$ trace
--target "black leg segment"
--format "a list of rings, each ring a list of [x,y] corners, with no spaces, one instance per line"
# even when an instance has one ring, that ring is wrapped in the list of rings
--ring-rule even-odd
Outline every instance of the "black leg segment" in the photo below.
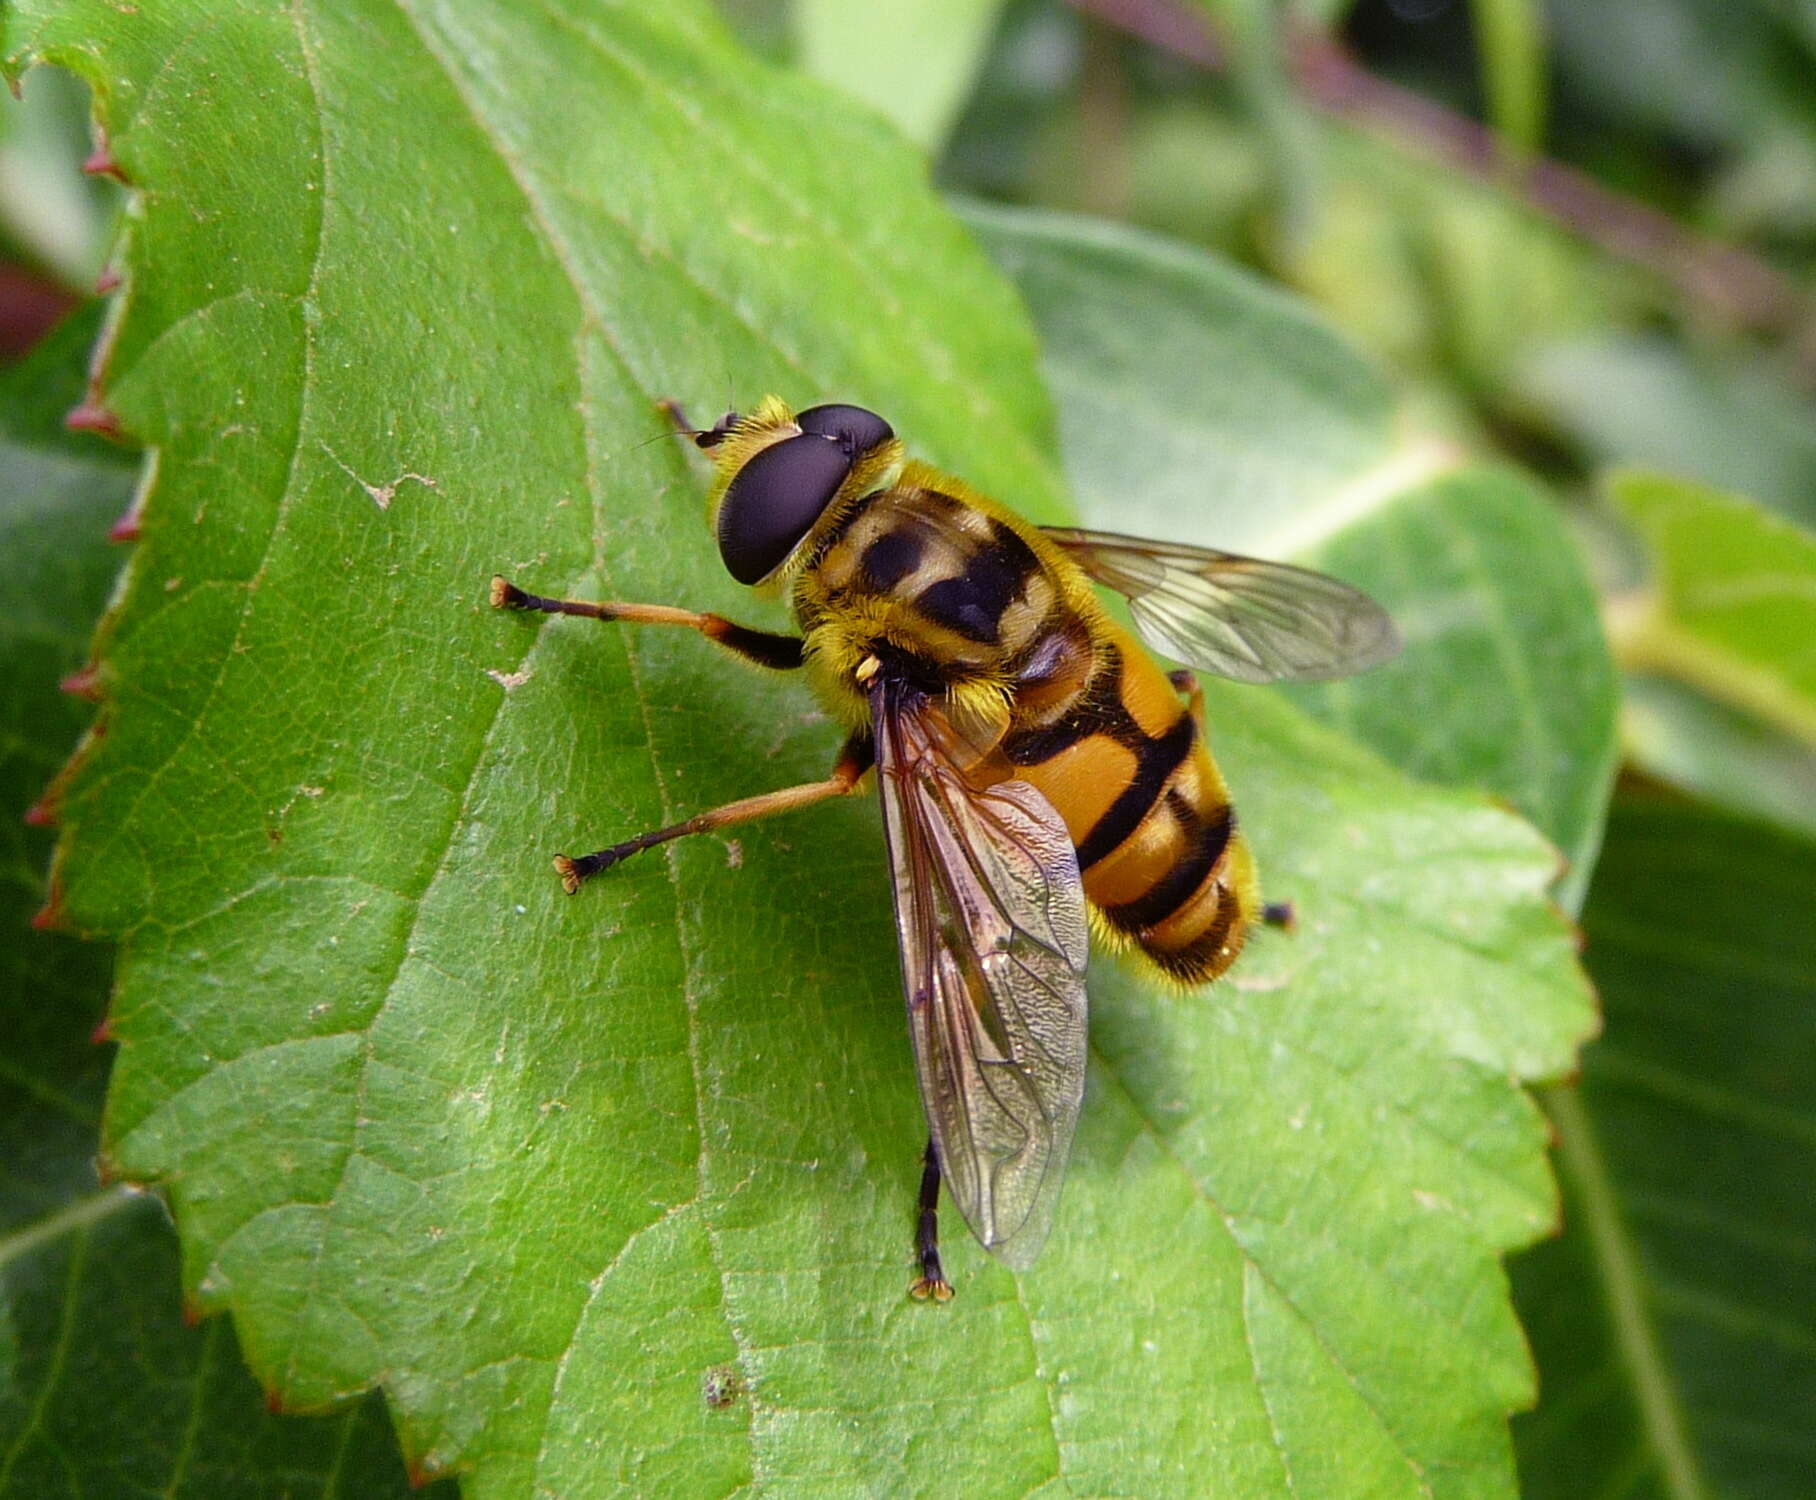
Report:
[[[925,1149],[915,1237],[915,1253],[919,1273],[909,1289],[911,1296],[918,1300],[949,1301],[955,1293],[944,1275],[938,1249],[938,1205],[941,1177],[938,1154],[934,1143],[930,1138]]]

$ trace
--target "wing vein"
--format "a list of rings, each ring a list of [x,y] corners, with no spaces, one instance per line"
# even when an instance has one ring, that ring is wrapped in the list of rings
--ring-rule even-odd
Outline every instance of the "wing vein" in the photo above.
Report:
[[[1092,579],[1127,596],[1136,630],[1149,645],[1175,659],[1239,681],[1318,680],[1346,675],[1383,662],[1397,652],[1401,641],[1389,615],[1365,594],[1327,575],[1299,567],[1202,548],[1069,528],[1048,528],[1048,533]]]
[[[871,690],[879,789],[891,857],[903,983],[924,1108],[952,1197],[980,1242],[1012,1266],[1025,1268],[1047,1236],[1081,1100],[1085,1066],[1085,970],[1087,931],[1076,854],[1059,814],[1028,784],[959,769],[945,747],[955,743],[938,702],[884,673]]]

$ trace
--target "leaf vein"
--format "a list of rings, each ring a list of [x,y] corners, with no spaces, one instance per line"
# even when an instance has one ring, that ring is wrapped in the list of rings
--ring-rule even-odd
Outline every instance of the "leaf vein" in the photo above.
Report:
[[[583,398],[588,386],[584,338],[590,328],[597,331],[630,381],[643,386],[611,335],[577,270],[571,254],[518,160],[468,95],[451,64],[440,54],[406,0],[396,0],[397,8],[463,104],[470,118],[512,177],[529,211],[531,220],[562,271],[586,317],[573,342],[577,383]],[[705,1106],[699,1069],[697,999],[693,978],[693,956],[686,951],[676,874],[671,861],[666,864],[674,897],[676,938],[682,950],[683,996],[688,1012],[688,1048],[693,1077],[697,1139],[696,1166],[700,1184],[697,1200],[705,1193]],[[639,710],[659,798],[667,816],[673,805],[657,758],[647,693],[638,674],[636,648],[622,637],[631,695]],[[601,490],[591,442],[586,440],[588,498],[593,512],[593,572],[603,572]],[[745,1344],[731,1316],[723,1266],[719,1267],[721,1304],[727,1329],[742,1351]],[[579,1311],[559,1364],[564,1368],[591,1297]],[[545,1409],[543,1441],[536,1460],[538,1474],[546,1456],[549,1428]],[[492,724],[496,725],[506,697],[499,695]],[[627,1238],[607,1265],[614,1265],[630,1242]],[[759,1466],[754,1438],[750,1441],[753,1468]],[[706,1226],[707,1244],[717,1247],[710,1227]],[[555,1389],[552,1384],[547,1404],[552,1406]],[[543,634],[539,627],[534,638],[539,643]]]
[[[1271,1275],[1239,1233],[1235,1218],[1180,1156],[1156,1122],[1148,1115],[1135,1091],[1125,1082],[1117,1068],[1093,1045],[1092,1053],[1155,1143],[1156,1148],[1172,1162],[1187,1184],[1219,1218],[1240,1256],[1303,1324],[1333,1367],[1355,1393],[1419,1484],[1421,1492],[1429,1497],[1433,1492],[1423,1466],[1407,1449],[1384,1412],[1336,1350],[1331,1347],[1317,1323],[1306,1314],[1276,1278]]]
[[[1289,1494],[1296,1493],[1296,1487],[1282,1432],[1278,1423],[1254,1334],[1249,1302],[1249,1280],[1251,1276],[1259,1277],[1259,1273],[1244,1256],[1244,1285],[1240,1299],[1244,1338],[1257,1393],[1267,1418],[1271,1438]]]

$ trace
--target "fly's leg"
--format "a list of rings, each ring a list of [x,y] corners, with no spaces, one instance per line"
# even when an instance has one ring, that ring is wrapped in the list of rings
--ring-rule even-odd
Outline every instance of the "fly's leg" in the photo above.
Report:
[[[868,734],[853,734],[827,780],[782,789],[715,808],[679,823],[577,858],[559,854],[553,862],[570,894],[588,877],[643,849],[692,833],[703,832],[804,807],[826,799],[849,794],[874,760],[874,746]],[[527,593],[500,576],[493,577],[490,596],[493,607],[639,624],[679,626],[696,630],[710,640],[755,663],[780,670],[800,668],[803,658],[803,643],[799,638],[750,629],[711,613],[694,612],[671,606],[614,602],[588,602],[548,598]]]
[[[711,429],[695,428],[680,403],[671,398],[663,397],[655,404],[669,419],[679,435],[688,437],[701,449],[708,450],[718,445],[739,419],[736,411],[728,410]]]
[[[586,602],[543,597],[525,592],[501,576],[493,576],[489,599],[494,608],[576,616],[610,622],[678,626],[696,630],[708,639],[758,665],[778,670],[793,670],[802,666],[804,644],[801,638],[751,629],[711,613],[699,613],[671,606],[614,602]]]
[[[1188,709],[1202,731],[1204,727],[1204,692],[1195,675],[1187,669],[1179,669],[1168,673],[1168,680],[1187,700]],[[1296,930],[1296,918],[1293,905],[1289,902],[1269,902],[1264,905],[1261,912],[1261,921],[1266,925],[1282,929],[1290,933]]]
[[[848,739],[835,766],[825,780],[785,788],[722,805],[665,828],[647,832],[582,857],[556,856],[553,862],[567,892],[576,893],[583,881],[634,854],[685,835],[706,832],[814,805],[819,802],[851,794],[874,762],[874,743],[868,732],[857,732]]]
[[[930,1137],[925,1150],[923,1175],[920,1188],[915,1250],[919,1274],[909,1287],[909,1295],[918,1300],[949,1301],[955,1293],[945,1277],[938,1250],[938,1207],[941,1173],[936,1146]]]

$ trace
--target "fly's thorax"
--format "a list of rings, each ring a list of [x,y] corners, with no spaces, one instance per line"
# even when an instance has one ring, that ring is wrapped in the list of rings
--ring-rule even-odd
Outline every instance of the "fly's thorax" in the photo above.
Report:
[[[957,481],[919,464],[908,464],[895,484],[857,500],[819,535],[795,582],[795,606],[811,652],[845,666],[874,653],[929,693],[985,682],[1007,692],[1056,626],[1079,616],[1074,591],[1057,571],[1053,552],[1031,527],[994,507]]]

